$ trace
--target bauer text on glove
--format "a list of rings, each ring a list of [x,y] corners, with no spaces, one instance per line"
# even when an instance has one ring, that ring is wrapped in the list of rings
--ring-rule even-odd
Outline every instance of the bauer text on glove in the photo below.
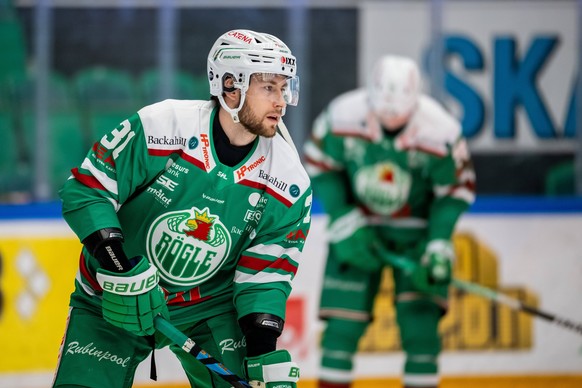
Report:
[[[297,364],[292,361],[289,352],[285,350],[277,350],[260,356],[252,357],[246,357],[244,361],[246,375],[252,387],[271,388],[296,388],[296,384],[300,376],[299,368]]]
[[[102,269],[97,270],[97,279],[103,290],[102,311],[104,319],[113,325],[127,330],[139,336],[150,335],[155,332],[154,323],[154,318],[160,314],[166,318],[169,317],[164,293],[158,283],[159,275],[156,268],[149,263],[145,257],[141,257],[136,265],[130,271],[122,273],[115,273]]]

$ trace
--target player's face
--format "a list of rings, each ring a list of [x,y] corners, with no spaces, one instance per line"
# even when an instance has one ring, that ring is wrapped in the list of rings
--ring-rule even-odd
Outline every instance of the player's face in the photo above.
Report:
[[[256,135],[267,137],[273,137],[276,133],[276,127],[283,114],[283,111],[286,106],[284,98],[284,93],[287,86],[286,77],[278,75],[263,76],[262,74],[253,74],[251,78],[247,92],[245,101],[239,113],[239,119],[248,131]]]

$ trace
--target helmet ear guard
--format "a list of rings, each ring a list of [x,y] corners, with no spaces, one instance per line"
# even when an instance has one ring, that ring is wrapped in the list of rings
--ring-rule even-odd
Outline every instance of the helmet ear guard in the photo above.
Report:
[[[232,74],[226,73],[222,75],[222,88],[223,92],[233,92],[237,89],[234,86],[234,77]],[[232,86],[228,86],[226,85],[229,80],[233,80],[233,84]]]

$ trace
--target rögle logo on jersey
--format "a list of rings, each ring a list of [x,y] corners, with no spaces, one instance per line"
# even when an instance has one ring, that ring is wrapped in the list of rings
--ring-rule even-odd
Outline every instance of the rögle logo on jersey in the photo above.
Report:
[[[374,212],[381,215],[389,215],[403,207],[407,201],[411,186],[412,179],[410,174],[395,164],[390,162],[383,162],[378,164],[362,167],[355,173],[356,191],[359,198],[366,206]]]
[[[148,232],[147,245],[148,256],[159,269],[160,277],[171,284],[182,286],[196,286],[211,277],[221,266],[227,258],[231,248],[231,238],[226,228],[217,215],[210,214],[209,208],[199,209],[195,207],[191,209],[166,213],[156,219],[151,226]]]

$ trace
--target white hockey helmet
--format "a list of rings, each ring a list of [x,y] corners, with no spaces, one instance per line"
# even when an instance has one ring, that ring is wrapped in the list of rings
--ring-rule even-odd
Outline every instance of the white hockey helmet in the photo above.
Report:
[[[369,80],[368,91],[368,96],[371,108],[378,117],[384,126],[388,129],[392,129],[404,125],[408,120],[416,108],[421,89],[421,84],[420,73],[417,64],[411,59],[406,57],[391,55],[387,55],[382,57],[375,63]]]
[[[257,73],[280,75],[287,77],[287,84],[284,95],[285,102],[289,105],[297,105],[299,94],[299,79],[296,73],[296,60],[287,45],[275,36],[265,33],[256,32],[249,30],[238,29],[226,32],[218,38],[209,52],[207,66],[211,95],[217,97],[223,108],[230,113],[234,121],[238,122],[238,113],[243,105],[249,85],[251,75]],[[233,109],[228,107],[223,98],[223,92],[231,91],[235,89],[241,89],[241,99],[238,107]],[[224,80],[229,76],[233,78],[234,84],[232,90],[225,89]]]

